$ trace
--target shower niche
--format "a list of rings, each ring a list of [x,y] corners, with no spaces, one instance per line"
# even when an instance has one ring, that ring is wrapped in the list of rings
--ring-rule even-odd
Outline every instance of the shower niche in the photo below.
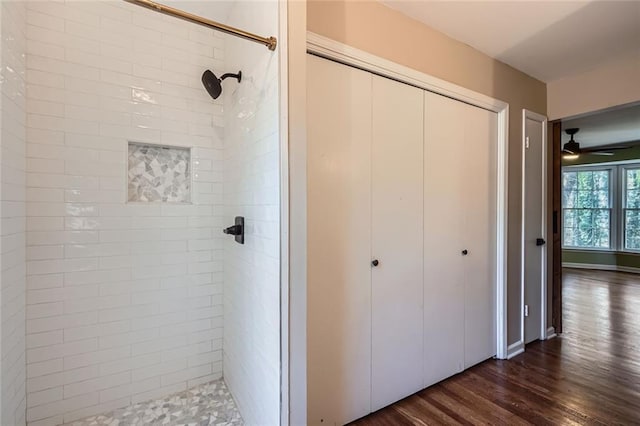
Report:
[[[128,148],[127,193],[129,202],[154,202],[177,203],[191,203],[191,149],[183,147],[156,145],[144,143],[128,142]]]

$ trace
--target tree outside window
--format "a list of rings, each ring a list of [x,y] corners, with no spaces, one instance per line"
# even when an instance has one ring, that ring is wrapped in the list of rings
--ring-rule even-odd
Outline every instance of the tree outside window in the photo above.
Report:
[[[563,171],[563,216],[564,220],[563,233],[565,247],[610,249],[611,243],[611,192],[610,188],[611,172],[607,170],[592,170],[588,171]]]

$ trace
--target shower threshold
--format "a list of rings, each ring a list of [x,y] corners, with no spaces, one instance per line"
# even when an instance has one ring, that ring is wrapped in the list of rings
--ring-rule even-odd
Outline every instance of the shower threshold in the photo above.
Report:
[[[243,421],[232,397],[223,380],[219,379],[163,398],[139,403],[115,410],[110,412],[92,416],[65,424],[67,426],[117,426],[166,425],[170,426],[187,425],[201,426],[218,425],[243,425]]]

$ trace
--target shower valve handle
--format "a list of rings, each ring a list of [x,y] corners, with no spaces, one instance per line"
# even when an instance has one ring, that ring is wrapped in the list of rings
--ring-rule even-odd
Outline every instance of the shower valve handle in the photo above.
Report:
[[[244,217],[238,215],[235,219],[235,224],[232,226],[223,229],[223,233],[235,236],[235,241],[240,244],[244,244]]]
[[[242,226],[240,225],[234,225],[224,229],[223,231],[225,234],[234,235],[241,235],[242,233]]]

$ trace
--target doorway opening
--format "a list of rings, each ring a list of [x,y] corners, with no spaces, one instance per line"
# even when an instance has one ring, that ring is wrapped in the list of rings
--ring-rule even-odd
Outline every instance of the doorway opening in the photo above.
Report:
[[[563,324],[563,271],[582,275],[584,270],[597,270],[640,273],[640,221],[638,212],[640,191],[640,103],[617,107],[577,117],[555,121],[550,125],[552,142],[552,211],[553,239],[550,277],[551,287],[552,324],[556,332],[567,331]]]

